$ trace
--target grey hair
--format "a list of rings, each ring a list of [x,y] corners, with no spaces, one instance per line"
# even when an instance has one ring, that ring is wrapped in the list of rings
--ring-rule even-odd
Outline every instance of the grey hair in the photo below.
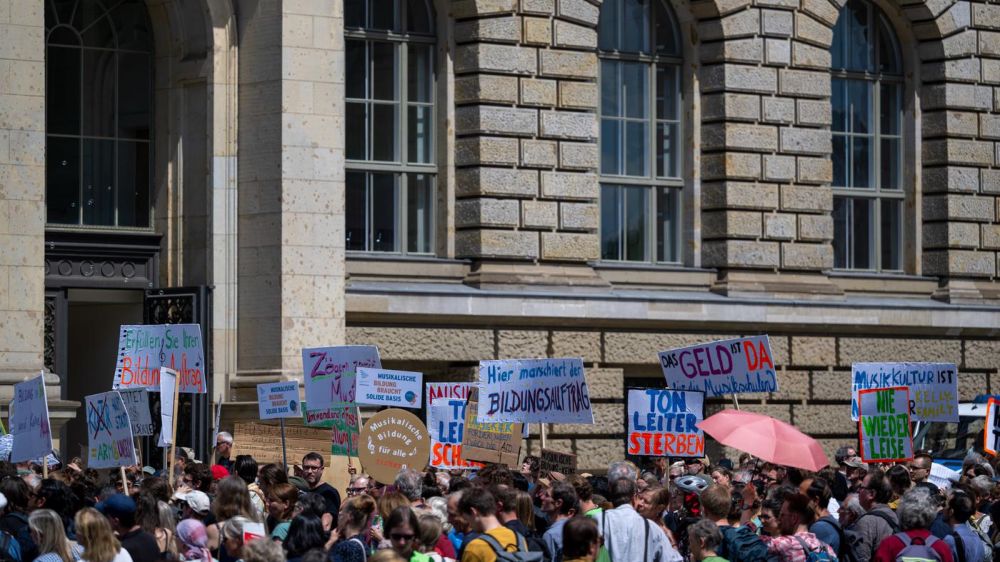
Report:
[[[235,441],[231,433],[224,431],[220,431],[217,435],[217,439],[222,436],[223,442],[231,444]]]
[[[284,562],[286,559],[284,551],[279,543],[268,539],[258,539],[247,543],[243,546],[242,559],[246,562]]]
[[[242,544],[244,539],[244,527],[253,522],[249,519],[242,516],[234,516],[227,520],[222,525],[222,538],[225,539],[235,540]]]
[[[447,506],[447,499],[439,496],[435,496],[426,500],[426,503],[429,508],[427,512],[437,518],[441,524],[444,533],[450,532],[451,526],[448,521]]]
[[[866,513],[866,511],[860,503],[858,495],[856,493],[852,493],[847,496],[842,504],[850,513],[856,517],[860,517]]]
[[[976,494],[980,500],[986,499],[990,494],[994,485],[993,481],[989,476],[981,475],[973,478],[969,481],[969,485]]]
[[[902,530],[906,531],[916,529],[929,529],[930,525],[938,513],[938,505],[926,488],[918,487],[910,490],[903,495],[898,505],[897,512]]]
[[[423,478],[422,474],[412,469],[403,469],[397,475],[394,483],[400,493],[402,493],[408,500],[413,501],[420,499],[422,494],[423,482]]]
[[[837,464],[841,464],[849,457],[848,452],[850,450],[854,447],[846,446],[841,446],[836,450],[835,455],[835,460]]]
[[[620,479],[627,479],[634,482],[638,479],[638,471],[633,463],[626,461],[615,461],[610,464],[607,475],[607,479],[609,483],[613,482]]]

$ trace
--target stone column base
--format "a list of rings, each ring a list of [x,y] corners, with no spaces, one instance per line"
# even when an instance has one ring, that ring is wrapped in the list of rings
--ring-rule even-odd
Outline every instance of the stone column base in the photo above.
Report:
[[[712,285],[711,290],[716,293],[732,297],[743,296],[757,298],[766,297],[791,299],[842,300],[844,296],[842,289],[830,281],[826,276],[819,274],[786,274],[767,271],[724,271]]]
[[[952,304],[984,304],[988,301],[1000,301],[1000,284],[995,282],[964,279],[945,279],[940,287],[933,294],[933,299]]]

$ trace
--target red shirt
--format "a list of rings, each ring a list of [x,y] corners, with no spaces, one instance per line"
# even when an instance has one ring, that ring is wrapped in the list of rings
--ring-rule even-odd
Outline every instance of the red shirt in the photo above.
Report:
[[[457,558],[457,556],[453,546],[445,533],[443,531],[435,547],[435,551],[443,557],[453,559]]]
[[[898,554],[903,550],[904,546],[903,542],[894,535],[890,535],[881,541],[870,562],[894,562]],[[950,548],[944,541],[939,539],[930,546],[936,552],[937,552],[942,562],[954,562]],[[911,544],[916,544],[920,541],[926,541],[931,534],[929,530],[923,529],[915,529],[906,532],[911,538]]]

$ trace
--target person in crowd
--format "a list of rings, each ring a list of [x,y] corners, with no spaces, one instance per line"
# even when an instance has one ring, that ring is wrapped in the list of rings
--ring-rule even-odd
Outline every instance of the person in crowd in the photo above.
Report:
[[[495,551],[500,550],[508,552],[527,552],[526,542],[512,530],[502,525],[496,515],[497,503],[491,492],[482,489],[464,491],[458,496],[457,509],[462,518],[469,522],[478,536],[464,543],[461,556],[461,562],[494,562],[497,558]]]
[[[250,524],[254,523],[252,520],[242,516],[235,516],[225,521],[221,528],[221,534],[220,559],[223,554],[231,560],[239,560],[243,557],[244,539],[244,532]]]
[[[179,505],[181,509],[181,519],[195,519],[204,523],[211,511],[212,506],[212,502],[207,494],[199,490],[192,490],[185,493],[182,492],[175,496],[179,501]]]
[[[302,462],[303,477],[308,485],[310,493],[318,494],[326,500],[327,507],[325,517],[328,526],[336,517],[340,510],[341,502],[340,493],[328,483],[321,481],[325,467],[323,456],[315,452],[310,452],[303,457]]]
[[[931,472],[932,458],[926,451],[917,451],[914,455],[913,459],[908,462],[907,466],[909,470],[909,475],[913,484],[917,484],[928,480]]]
[[[934,553],[939,562],[954,562],[951,549],[945,541],[938,539],[931,534],[929,528],[937,512],[938,508],[928,489],[922,487],[909,490],[900,501],[898,509],[898,521],[903,532],[892,534],[884,538],[879,544],[871,558],[872,562],[893,562],[905,550],[907,555],[915,559],[933,559]]]
[[[415,548],[418,552],[427,555],[430,560],[434,562],[444,562],[445,558],[441,553],[436,550],[439,541],[443,534],[443,529],[441,524],[437,517],[429,513],[418,516],[418,527]],[[448,558],[453,561],[453,556]]]
[[[529,551],[543,553],[543,557],[547,560],[551,560],[552,556],[547,545],[531,526],[520,519],[518,515],[518,497],[528,498],[530,504],[530,498],[527,493],[508,486],[496,486],[490,489],[497,501],[497,517],[501,524],[525,538]],[[533,522],[533,512],[529,507],[523,510],[529,519]]]
[[[907,467],[902,465],[895,465],[890,467],[886,471],[886,476],[892,489],[892,497],[887,505],[895,511],[898,505],[899,500],[912,485],[911,476]]]
[[[528,491],[531,492],[534,488],[540,475],[540,458],[528,454],[524,459],[521,466],[521,473],[528,481]]]
[[[807,559],[813,553],[824,553],[832,559],[836,559],[836,553],[830,546],[820,541],[813,533],[809,532],[809,527],[815,520],[815,513],[808,496],[798,493],[794,493],[784,498],[780,512],[778,524],[780,535],[776,537],[765,536],[761,539],[767,547],[769,556],[776,559],[780,562],[795,562]]]
[[[409,562],[404,558],[402,557],[393,550],[392,549],[375,552],[369,560],[369,562]]]
[[[685,474],[685,467],[683,461],[678,461],[672,464],[671,464],[668,470],[668,479],[671,483],[677,478]]]
[[[87,507],[78,511],[74,519],[77,539],[83,550],[81,557],[81,562],[134,562],[132,557],[115,536],[109,520],[96,509]]]
[[[343,504],[339,514],[336,534],[338,538],[330,552],[330,556],[333,562],[365,562],[369,550],[366,542],[368,537],[371,519],[376,510],[376,502],[372,497],[366,494],[349,497]]]
[[[459,490],[448,493],[447,500],[447,510],[448,522],[452,526],[452,530],[449,534],[449,539],[452,543],[454,547],[459,559],[461,558],[463,545],[478,535],[473,529],[471,521],[462,515],[458,506],[463,490]],[[456,481],[451,481],[453,487]]]
[[[436,517],[439,521],[442,528],[442,532],[435,549],[443,558],[453,559],[457,558],[457,553],[455,548],[447,535],[451,530],[451,526],[448,522],[447,499],[440,496],[436,496],[426,500],[427,506],[426,514]]]
[[[323,549],[329,537],[323,530],[323,524],[321,518],[309,513],[309,515],[299,515],[293,518],[289,527],[288,534],[283,544],[288,562],[301,562],[306,553],[314,549]]]
[[[243,546],[242,553],[243,553],[242,562],[285,562],[286,560],[283,549],[278,543],[268,540],[263,540],[259,539],[250,541]]]
[[[410,562],[429,562],[429,557],[415,549],[417,542],[417,534],[419,530],[419,523],[416,513],[408,506],[400,506],[393,510],[385,522],[385,534],[390,543],[392,549],[404,559]]]
[[[372,528],[372,536],[376,543],[381,549],[389,546],[384,524],[388,517],[397,507],[410,506],[409,500],[401,493],[397,491],[390,492],[383,492],[376,500],[378,507],[378,517]]]
[[[844,461],[847,468],[847,477],[849,484],[849,492],[858,492],[862,486],[865,478],[870,470],[868,466],[859,456],[853,456]]]
[[[191,561],[212,562],[213,559],[207,547],[208,543],[208,537],[206,529],[203,523],[196,519],[184,519],[178,523],[175,537],[180,556],[180,560]]]
[[[213,478],[210,466],[203,463],[189,463],[185,465],[183,475],[181,480],[182,488],[186,488],[203,492],[207,495],[211,489]]]
[[[810,504],[814,511],[815,520],[809,527],[809,531],[815,535],[819,540],[828,545],[841,557],[845,553],[841,550],[842,545],[846,551],[847,546],[846,541],[842,541],[843,531],[836,517],[831,514],[828,508],[832,497],[832,490],[827,479],[820,477],[816,477],[809,480],[809,484],[805,491],[805,495],[809,498]]]
[[[596,558],[599,550],[600,538],[594,518],[583,516],[575,516],[567,521],[562,527],[563,537],[562,542],[564,546],[563,553],[563,562],[593,562]]]
[[[258,515],[261,520],[266,510],[266,497],[257,483],[258,465],[251,455],[237,455],[233,468],[233,473],[245,482],[250,498],[251,504]]]
[[[578,497],[579,507],[579,514],[589,517],[593,517],[601,512],[601,508],[593,500],[593,487],[588,479],[578,475],[572,475],[567,480],[574,488]],[[662,459],[661,456],[656,459]]]
[[[136,520],[140,527],[156,539],[161,558],[176,558],[178,551],[174,538],[176,530],[176,518],[173,509],[165,502],[160,501],[151,492],[141,491],[135,498],[137,508]]]
[[[773,537],[780,536],[780,532],[778,524],[779,516],[782,503],[779,499],[769,498],[762,501],[759,517],[761,524],[759,528],[759,534],[763,536],[769,536]]]
[[[351,476],[347,490],[347,496],[349,497],[367,493],[371,483],[370,477],[365,474],[356,474]]]
[[[843,530],[852,527],[854,524],[865,512],[859,501],[857,494],[851,493],[846,496],[844,500],[840,505],[838,511],[838,522]]]
[[[709,465],[708,458],[701,458],[689,457],[684,460],[686,472],[691,475],[703,474]]]
[[[708,519],[701,519],[693,524],[688,526],[688,543],[690,547],[691,559],[696,562],[729,562],[717,555],[717,550],[721,544],[722,540],[722,534],[718,526]]]
[[[273,485],[268,490],[268,509],[270,525],[270,538],[276,541],[281,542],[285,540],[298,497],[298,488],[286,482]]]
[[[420,472],[412,469],[403,469],[397,475],[394,484],[398,492],[404,496],[409,502],[410,507],[414,509],[421,509],[425,507],[422,495],[423,487],[423,477]],[[489,465],[493,467],[498,465]]]
[[[215,522],[207,525],[208,543],[210,551],[218,551],[218,557],[221,562],[229,562],[233,560],[225,549],[220,548],[221,540],[221,530],[227,521],[232,518],[238,516],[246,518],[252,521],[259,521],[263,519],[251,503],[251,496],[243,478],[239,476],[229,476],[220,481],[217,486],[217,494],[212,505],[212,515]]]
[[[657,478],[662,483],[667,478],[669,467],[669,457],[653,457],[652,462],[653,467],[652,471]]]
[[[728,488],[732,488],[732,472],[724,467],[716,466],[717,467],[712,467],[710,475],[715,483],[724,486]]]
[[[650,487],[659,485],[659,481],[655,475],[655,474],[649,471],[643,471],[640,476],[636,481],[637,493],[641,493]]]
[[[638,477],[638,469],[634,464],[628,461],[615,461],[610,464],[607,475],[607,479],[609,488],[614,481],[620,479],[626,479],[631,480],[634,484]]]
[[[270,463],[263,466],[259,469],[257,480],[258,484],[266,502],[270,489],[277,484],[282,483],[288,483],[288,477],[286,472],[281,465],[274,463]]]
[[[216,439],[215,451],[216,459],[216,464],[226,469],[229,474],[235,473],[234,467],[234,463],[231,459],[232,448],[234,440],[232,435],[228,432],[222,431],[217,434]]]
[[[72,562],[80,560],[83,550],[79,545],[70,541],[65,534],[63,520],[54,510],[44,508],[33,511],[29,516],[29,527],[33,538],[38,547],[39,554],[33,562]],[[11,541],[15,546],[17,541]]]
[[[858,541],[854,548],[854,552],[858,558],[858,562],[868,562],[872,557],[882,541],[899,530],[899,521],[895,512],[888,507],[887,502],[891,499],[892,490],[883,470],[875,469],[866,475],[857,493],[860,505],[865,510],[865,514],[858,518],[851,528],[857,535]]]
[[[578,508],[578,500],[575,490],[568,482],[554,482],[542,495],[542,509],[546,514],[550,525],[543,535],[543,540],[551,556],[552,562],[562,562],[562,527],[568,519],[576,515]]]
[[[155,562],[159,560],[160,549],[154,536],[144,531],[136,521],[136,505],[133,499],[122,494],[114,494],[95,506],[98,511],[106,516],[113,530],[117,535],[122,546],[135,562]]]
[[[683,560],[680,554],[674,549],[666,535],[659,526],[651,523],[633,508],[636,492],[634,480],[626,477],[620,477],[611,481],[609,487],[610,500],[615,508],[603,512],[595,518],[610,558],[614,562],[623,562],[633,560],[659,560],[666,562]],[[725,511],[728,512],[728,504]]]
[[[984,533],[988,533],[992,524],[991,518],[989,514],[989,505],[994,485],[992,476],[982,475],[978,475],[968,480],[967,488],[975,494],[976,508],[976,512],[972,517],[972,524],[974,528]]]
[[[847,496],[849,491],[848,468],[846,464],[846,460],[857,455],[855,448],[851,446],[842,446],[837,449],[835,453],[835,459],[836,467],[835,478],[831,484],[833,496],[841,504]]]
[[[975,511],[974,500],[970,494],[961,488],[952,489],[950,498],[944,511],[952,531],[944,540],[951,550],[956,562],[970,562],[984,560],[987,548],[980,536],[971,526],[969,522]]]
[[[0,530],[12,536],[18,543],[22,560],[33,560],[38,554],[37,543],[32,539],[28,519],[29,502],[31,491],[22,478],[13,477],[0,480],[0,492],[6,500],[6,506],[2,509],[3,514],[0,518]]]
[[[39,488],[35,492],[35,509],[45,508],[56,512],[63,522],[64,528],[68,533],[72,533],[72,517],[80,507],[78,498],[68,484],[56,478],[49,478],[41,481]],[[56,472],[53,476],[61,473]]]
[[[673,547],[677,549],[677,542],[672,531],[666,524],[664,515],[669,508],[671,496],[669,489],[665,487],[658,486],[652,487],[637,495],[633,505],[638,513],[660,528],[665,534]]]

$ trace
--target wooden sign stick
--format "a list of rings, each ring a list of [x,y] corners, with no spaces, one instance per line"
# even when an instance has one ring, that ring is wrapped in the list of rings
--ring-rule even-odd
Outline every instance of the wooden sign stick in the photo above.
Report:
[[[180,376],[178,372],[175,378],[172,423],[171,443],[169,461],[169,472],[168,481],[171,488],[173,487],[175,479],[174,469],[176,461],[176,454],[175,456],[177,437],[177,423],[180,381]]]
[[[120,470],[120,476],[121,476],[124,495],[129,496],[128,482],[125,467],[121,465]]]

